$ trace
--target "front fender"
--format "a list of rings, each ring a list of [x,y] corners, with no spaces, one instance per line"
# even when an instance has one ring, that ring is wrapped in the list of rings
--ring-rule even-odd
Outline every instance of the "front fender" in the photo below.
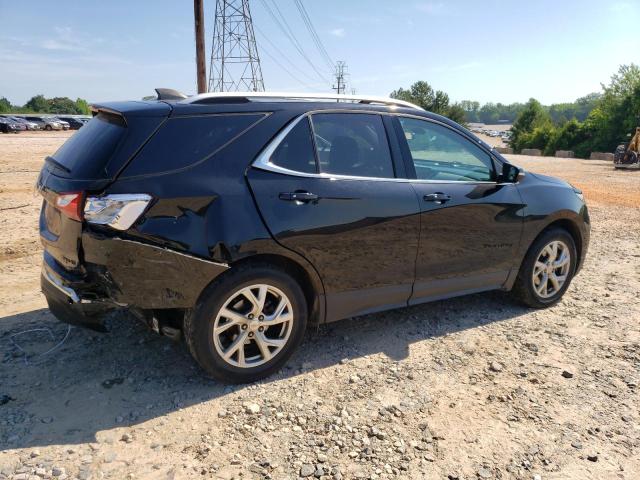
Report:
[[[560,181],[548,182],[539,177],[527,175],[527,180],[522,182],[518,187],[525,205],[523,212],[523,235],[518,254],[517,268],[510,275],[505,285],[505,289],[510,289],[514,282],[521,264],[531,245],[543,231],[553,225],[557,225],[569,230],[575,239],[579,253],[577,272],[584,263],[590,239],[590,219],[587,206],[570,185]]]

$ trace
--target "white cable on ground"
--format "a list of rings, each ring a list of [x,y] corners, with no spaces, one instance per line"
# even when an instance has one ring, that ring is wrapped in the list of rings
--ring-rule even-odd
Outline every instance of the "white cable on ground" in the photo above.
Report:
[[[55,337],[50,328],[46,327],[37,328],[25,330],[14,334],[9,337],[13,345],[24,354],[23,358],[26,365],[37,365],[38,361],[37,360],[53,352],[63,345],[69,336],[72,326],[69,324],[66,332],[62,340],[48,350],[40,354],[33,356],[31,361],[27,352],[15,339],[24,334],[36,332],[47,332],[51,338],[51,340],[55,340]]]

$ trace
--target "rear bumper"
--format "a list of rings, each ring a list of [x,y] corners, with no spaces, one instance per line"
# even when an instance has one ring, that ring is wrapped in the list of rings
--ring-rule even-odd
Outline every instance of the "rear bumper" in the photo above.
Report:
[[[89,300],[80,298],[81,290],[76,290],[78,282],[64,276],[54,264],[47,260],[46,252],[41,275],[41,289],[47,301],[50,310],[59,321],[100,331],[106,331],[104,320],[105,315],[116,306],[107,302]]]
[[[201,292],[215,278],[229,268],[227,265],[208,261],[172,250],[121,238],[103,236],[95,233],[85,232],[81,235],[85,260],[73,272],[63,268],[45,249],[41,280],[42,290],[54,315],[65,322],[101,329],[101,316],[113,308],[123,307],[140,310],[189,308],[194,306]]]

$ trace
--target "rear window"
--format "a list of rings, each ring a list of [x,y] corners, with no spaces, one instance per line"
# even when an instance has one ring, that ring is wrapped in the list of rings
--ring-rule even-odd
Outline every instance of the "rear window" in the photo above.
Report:
[[[198,163],[210,157],[227,144],[263,118],[265,114],[225,114],[221,115],[212,115],[188,117],[176,117],[168,120],[149,142],[126,170],[125,175],[132,176],[164,172],[181,169]]]
[[[321,113],[312,115],[312,120],[321,172],[343,175],[364,177],[387,178],[394,178],[394,171],[385,129],[380,115],[372,114],[348,113]]]
[[[306,173],[316,173],[317,171],[313,141],[308,119],[304,118],[289,132],[285,138],[279,145],[269,160],[276,165],[294,171]]]
[[[52,157],[55,161],[68,169],[70,174],[77,177],[82,177],[84,172],[98,165],[105,165],[124,136],[126,129],[124,122],[120,116],[103,113],[100,113],[91,120],[66,141],[56,152]]]

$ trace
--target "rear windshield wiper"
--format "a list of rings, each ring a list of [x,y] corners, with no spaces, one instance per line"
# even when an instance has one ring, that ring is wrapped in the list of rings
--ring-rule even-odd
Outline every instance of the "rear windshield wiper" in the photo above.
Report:
[[[48,155],[45,159],[45,162],[53,164],[56,167],[63,170],[67,173],[71,173],[70,169],[59,162],[52,157]]]

